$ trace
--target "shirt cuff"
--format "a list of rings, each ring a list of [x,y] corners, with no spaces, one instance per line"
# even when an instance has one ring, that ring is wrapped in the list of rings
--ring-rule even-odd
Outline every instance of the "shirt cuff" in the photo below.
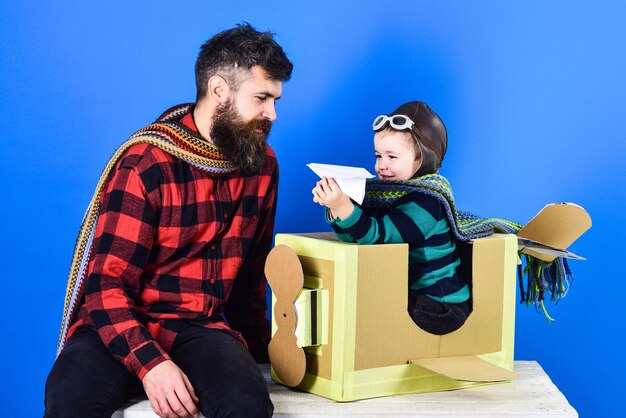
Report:
[[[360,218],[362,214],[362,209],[358,206],[354,205],[354,209],[350,215],[344,219],[341,219],[337,217],[333,219],[328,221],[329,224],[334,226],[335,225],[343,229],[347,229],[355,225]],[[330,211],[326,212],[329,213]],[[328,214],[327,217],[328,220]]]
[[[130,371],[135,373],[141,381],[148,372],[161,363],[170,359],[169,355],[157,344],[153,340],[132,351],[126,358],[124,362],[126,366]]]

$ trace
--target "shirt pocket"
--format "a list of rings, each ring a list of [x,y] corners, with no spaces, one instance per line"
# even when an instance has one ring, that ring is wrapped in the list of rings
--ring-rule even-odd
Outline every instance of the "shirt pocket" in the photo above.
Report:
[[[239,222],[239,236],[243,239],[250,239],[254,238],[259,220],[259,204],[260,198],[253,196],[243,196],[240,208],[241,209],[237,215]]]

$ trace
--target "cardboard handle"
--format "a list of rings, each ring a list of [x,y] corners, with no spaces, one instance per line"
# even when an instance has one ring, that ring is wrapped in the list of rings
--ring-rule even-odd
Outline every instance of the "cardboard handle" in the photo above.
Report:
[[[328,304],[329,294],[328,290],[317,288],[303,288],[300,292],[295,302],[297,317],[296,329],[297,343],[298,347],[307,347],[323,345],[328,343]]]

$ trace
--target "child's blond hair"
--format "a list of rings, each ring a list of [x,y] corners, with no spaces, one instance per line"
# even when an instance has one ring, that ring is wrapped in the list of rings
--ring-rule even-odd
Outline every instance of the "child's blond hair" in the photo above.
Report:
[[[415,160],[421,158],[421,151],[419,146],[410,131],[399,131],[387,126],[381,130],[376,132],[374,136],[379,135],[380,138],[384,137],[388,135],[400,132],[402,135],[402,139],[413,148],[414,152],[414,156]]]

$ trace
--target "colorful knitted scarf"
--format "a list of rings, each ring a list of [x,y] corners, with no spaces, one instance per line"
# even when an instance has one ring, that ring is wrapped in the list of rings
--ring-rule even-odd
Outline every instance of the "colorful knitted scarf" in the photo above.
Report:
[[[445,209],[453,234],[458,240],[466,241],[498,233],[506,233],[515,234],[522,228],[522,224],[498,218],[482,218],[471,213],[457,210],[454,201],[451,187],[449,183],[443,176],[436,174],[430,174],[415,179],[400,181],[368,180],[366,184],[366,192],[362,207],[369,208],[383,208],[391,206],[399,199],[411,193],[417,192],[429,195],[440,201]],[[534,304],[537,309],[543,312],[545,316],[549,321],[553,320],[548,313],[544,304],[544,300],[546,292],[550,295],[551,300],[556,303],[566,294],[569,288],[569,284],[573,278],[567,262],[564,258],[557,258],[552,262],[546,262],[525,254],[521,254],[525,262],[522,270],[522,265],[518,265],[518,279],[521,297],[520,303]]]
[[[64,346],[72,319],[82,299],[84,290],[86,272],[97,223],[100,200],[107,179],[122,155],[131,147],[137,144],[151,144],[192,165],[215,175],[224,174],[234,171],[236,167],[214,146],[193,133],[180,123],[182,116],[189,112],[192,104],[174,106],[164,113],[155,123],[144,128],[134,134],[117,149],[104,168],[81,224],[74,250],[69,273],[59,340],[57,351],[57,355]]]

